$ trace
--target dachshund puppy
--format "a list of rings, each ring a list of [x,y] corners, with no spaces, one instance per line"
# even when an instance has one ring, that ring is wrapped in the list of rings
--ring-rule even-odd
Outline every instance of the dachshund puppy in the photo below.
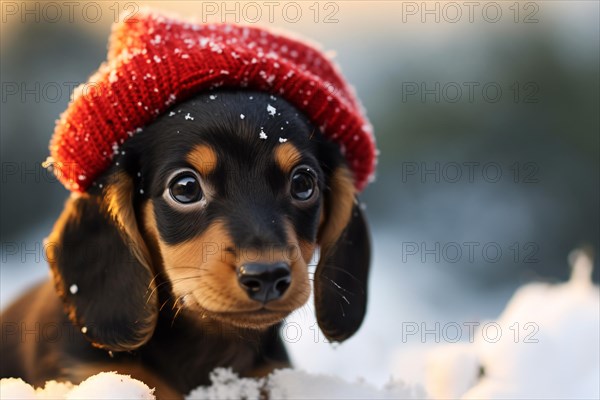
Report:
[[[38,386],[51,379],[78,382],[99,371],[115,371],[133,376],[156,388],[158,397],[181,397],[195,387],[209,383],[209,371],[225,365],[243,376],[260,376],[290,364],[277,327],[284,318],[307,302],[311,287],[308,265],[318,247],[321,253],[313,280],[316,316],[321,330],[329,340],[341,342],[357,332],[366,310],[370,247],[366,223],[357,201],[353,180],[337,145],[324,139],[302,114],[284,100],[261,92],[222,90],[201,94],[174,107],[125,143],[110,168],[84,194],[71,195],[46,244],[53,281],[33,289],[3,313],[1,377],[19,377]]]

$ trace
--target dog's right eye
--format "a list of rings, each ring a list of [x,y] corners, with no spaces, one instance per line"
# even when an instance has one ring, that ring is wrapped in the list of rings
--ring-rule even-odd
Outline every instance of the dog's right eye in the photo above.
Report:
[[[169,191],[172,198],[179,203],[186,204],[192,203],[202,200],[203,194],[198,180],[193,174],[183,174],[185,175],[180,175],[173,179],[169,187]]]

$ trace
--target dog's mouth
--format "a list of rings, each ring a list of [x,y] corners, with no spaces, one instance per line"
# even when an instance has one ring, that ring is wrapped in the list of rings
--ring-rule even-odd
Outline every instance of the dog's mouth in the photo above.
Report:
[[[270,309],[263,306],[261,309],[254,311],[249,311],[223,313],[223,316],[234,322],[240,322],[243,324],[248,323],[252,323],[253,326],[260,326],[262,325],[269,326],[279,322],[291,312]]]
[[[263,305],[262,307],[251,310],[217,312],[204,309],[200,306],[198,306],[199,309],[203,318],[207,318],[239,328],[264,329],[280,322],[292,312],[290,311],[280,310],[269,308],[268,305]]]
[[[295,263],[290,266],[285,265],[285,274],[281,272],[282,266],[277,263],[268,264],[267,273],[262,274],[263,265],[245,263],[246,275],[240,274],[239,269],[224,263],[215,263],[201,269],[171,267],[168,271],[173,273],[170,277],[173,287],[175,306],[182,310],[187,310],[186,314],[208,324],[212,321],[233,327],[262,330],[279,323],[295,310],[305,305],[309,298],[311,289],[306,266],[301,263]]]

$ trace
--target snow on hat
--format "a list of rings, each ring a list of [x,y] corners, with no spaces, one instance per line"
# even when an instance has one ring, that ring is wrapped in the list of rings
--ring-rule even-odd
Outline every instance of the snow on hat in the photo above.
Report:
[[[150,11],[145,11],[114,25],[109,42],[108,59],[87,82],[74,91],[71,102],[57,123],[50,145],[51,156],[48,161],[58,178],[70,191],[84,192],[111,163],[121,144],[170,107],[201,91],[217,88],[246,88],[263,91],[283,97],[306,115],[331,140],[339,144],[353,173],[356,188],[360,191],[367,185],[375,170],[376,152],[372,129],[352,88],[343,79],[335,64],[316,48],[300,41],[259,28],[229,24],[197,24],[169,18]]]

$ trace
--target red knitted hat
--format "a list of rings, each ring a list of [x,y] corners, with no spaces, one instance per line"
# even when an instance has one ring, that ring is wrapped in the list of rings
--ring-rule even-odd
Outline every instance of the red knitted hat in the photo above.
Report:
[[[336,66],[321,51],[300,41],[259,28],[224,24],[196,24],[173,19],[150,12],[144,12],[115,25],[109,41],[108,59],[87,82],[74,91],[72,101],[57,123],[50,145],[51,157],[48,162],[54,166],[55,174],[69,190],[83,192],[108,167],[123,142],[174,104],[202,91],[220,87],[256,89],[281,96],[305,114],[322,132],[325,136],[339,144],[353,173],[356,189],[363,190],[374,172],[376,162],[375,145],[371,127],[353,90],[343,79]]]

